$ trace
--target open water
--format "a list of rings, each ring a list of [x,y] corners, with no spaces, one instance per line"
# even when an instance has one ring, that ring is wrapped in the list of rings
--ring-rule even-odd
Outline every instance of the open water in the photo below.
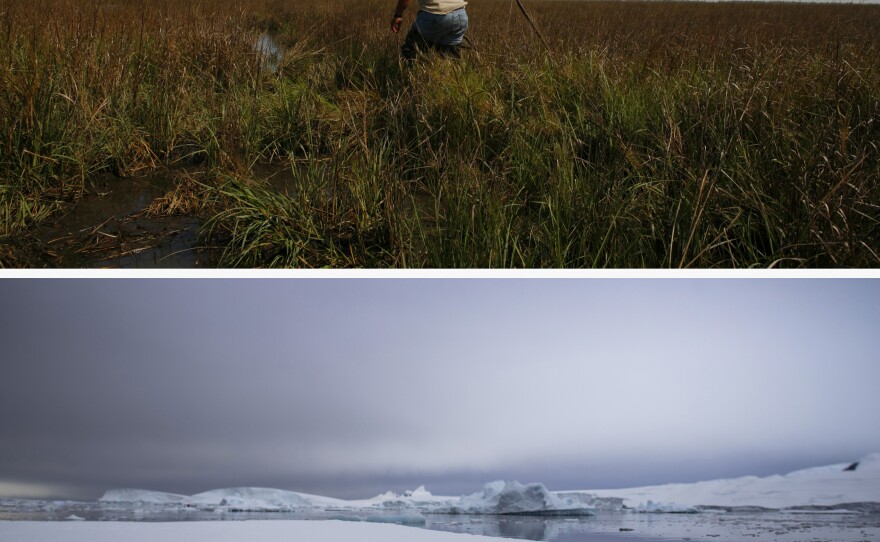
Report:
[[[245,512],[209,511],[177,507],[149,506],[137,508],[106,503],[59,501],[9,501],[0,501],[0,520],[67,521],[74,517],[89,521],[233,521],[257,519],[378,521],[404,524],[436,530],[527,540],[555,542],[653,542],[669,540],[808,542],[858,542],[880,540],[880,515],[859,513],[727,512],[706,512],[698,514],[644,514],[621,512],[601,512],[594,516],[582,517],[498,516],[424,514],[424,523],[415,512],[342,510],[334,511]]]

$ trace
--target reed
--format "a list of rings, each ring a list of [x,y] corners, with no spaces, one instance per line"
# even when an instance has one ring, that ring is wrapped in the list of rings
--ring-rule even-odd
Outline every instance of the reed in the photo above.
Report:
[[[408,68],[398,62],[399,38],[386,30],[392,4],[379,0],[275,1],[6,0],[0,14],[0,262],[23,264],[10,250],[36,224],[70,207],[92,176],[109,173],[127,178],[161,168],[200,167],[202,176],[154,205],[154,212],[196,213],[208,221],[206,242],[224,247],[218,265],[332,267],[864,267],[880,265],[880,6],[746,3],[534,1],[526,3],[549,48],[544,48],[512,0],[481,0],[470,5],[472,50],[459,62],[430,57]],[[296,180],[285,194],[255,179],[256,163],[280,163]],[[286,53],[273,71],[253,48],[262,32],[270,32]]]

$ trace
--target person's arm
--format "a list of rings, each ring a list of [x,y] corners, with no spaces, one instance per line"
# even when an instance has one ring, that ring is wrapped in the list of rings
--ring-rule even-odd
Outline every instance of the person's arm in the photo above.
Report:
[[[410,6],[411,0],[397,0],[397,4],[394,13],[391,24],[391,28],[392,32],[397,33],[399,32],[401,24],[404,11]]]

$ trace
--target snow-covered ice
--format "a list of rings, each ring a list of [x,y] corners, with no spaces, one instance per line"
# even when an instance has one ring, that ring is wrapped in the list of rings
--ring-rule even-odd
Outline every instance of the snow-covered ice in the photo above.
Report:
[[[0,540],[14,542],[157,542],[190,542],[204,540],[214,542],[288,542],[292,540],[330,542],[457,542],[463,539],[469,542],[480,542],[498,539],[421,529],[381,523],[357,523],[338,521],[310,521],[262,520],[241,522],[175,522],[161,523],[139,522],[50,522],[0,521]]]
[[[125,489],[112,489],[107,491],[99,498],[99,502],[135,502],[159,504],[178,503],[182,502],[186,497],[185,495],[163,492],[146,490],[123,488]]]
[[[422,511],[431,511],[439,507],[447,506],[457,498],[446,496],[435,496],[423,486],[420,486],[414,490],[405,491],[403,494],[397,494],[391,491],[380,494],[372,498],[352,501],[344,501],[348,506],[356,508],[378,508],[399,510],[400,509],[416,509]]]
[[[626,508],[641,512],[660,513],[697,512],[699,507],[788,509],[796,507],[835,507],[855,503],[879,503],[874,509],[880,510],[880,452],[859,459],[855,468],[847,470],[851,462],[806,469],[762,478],[751,476],[684,484],[671,484],[633,488],[551,492],[540,484],[524,484],[514,481],[497,481],[486,484],[481,492],[459,497],[434,495],[422,486],[402,494],[387,492],[368,499],[345,500],[271,488],[230,488],[213,490],[189,496],[143,490],[125,489],[107,491],[99,501],[103,503],[145,503],[155,505],[179,506],[204,510],[279,511],[303,510],[360,511],[378,510],[411,511],[423,513],[585,515],[600,511],[618,511]],[[865,510],[865,506],[855,506],[859,510]]]
[[[715,540],[722,542],[749,540],[757,542],[799,542],[812,541],[861,542],[880,539],[880,519],[876,515],[856,514],[797,514],[782,512],[747,514],[712,513],[706,514],[644,514],[603,512],[591,517],[485,516],[429,516],[428,529],[368,522],[273,520],[239,521],[183,521],[163,522],[97,521],[0,521],[0,542],[144,542],[148,541],[177,542],[240,542],[244,540],[257,542],[296,541],[335,542],[488,542],[488,538],[467,536],[471,534],[508,538],[576,542],[607,540],[656,542],[667,539]]]
[[[0,519],[52,520],[49,524],[0,521],[0,541],[33,542],[127,540],[261,540],[292,539],[359,542],[395,540],[441,541],[431,529],[540,540],[606,533],[628,528],[648,537],[716,537],[720,540],[772,540],[792,542],[817,539],[854,542],[880,538],[880,454],[873,453],[856,462],[822,466],[764,478],[749,476],[732,479],[621,489],[550,492],[543,484],[497,481],[486,484],[481,491],[460,497],[434,495],[423,486],[398,494],[390,491],[369,499],[344,500],[279,489],[248,487],[217,489],[190,496],[126,488],[108,491],[96,502],[0,499]],[[280,513],[270,525],[259,526],[263,521],[249,521],[250,531],[235,522],[210,520],[265,518],[264,512]],[[106,527],[76,527],[83,524],[117,525]],[[202,520],[166,524],[153,521]],[[294,518],[326,521],[286,521]],[[390,526],[379,523],[395,523],[412,527]],[[462,519],[460,514],[474,514]]]
[[[674,503],[657,503],[649,499],[647,502],[639,504],[635,509],[637,512],[644,513],[698,513],[700,510],[692,506],[685,506]]]
[[[807,506],[831,506],[852,503],[880,503],[880,453],[873,453],[859,460],[855,470],[845,470],[851,463],[844,463],[801,470],[784,475],[776,475],[762,478],[750,476],[685,484],[672,484],[622,489],[600,490],[587,490],[583,492],[601,497],[621,497],[626,507],[637,508],[651,501],[657,504],[674,503],[678,506],[759,507],[777,509]]]
[[[595,508],[570,498],[560,497],[546,489],[543,484],[535,483],[525,485],[515,481],[495,481],[485,485],[482,491],[468,496],[464,496],[447,508],[441,508],[437,510],[444,513],[465,514],[525,514],[558,515],[591,515],[595,513]]]
[[[195,507],[208,508],[218,507],[232,510],[255,511],[290,510],[302,508],[328,508],[348,505],[347,501],[326,497],[279,489],[252,487],[240,487],[211,490],[184,498],[181,502],[186,505]]]

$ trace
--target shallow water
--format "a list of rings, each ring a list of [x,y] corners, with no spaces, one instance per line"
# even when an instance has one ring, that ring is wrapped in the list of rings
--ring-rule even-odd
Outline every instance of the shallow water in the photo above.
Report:
[[[254,45],[255,52],[260,56],[263,68],[268,71],[274,73],[278,71],[280,63],[283,58],[284,52],[281,47],[277,44],[275,37],[270,33],[264,31],[257,39]]]
[[[174,178],[168,174],[159,174],[140,178],[122,179],[107,177],[93,180],[80,200],[64,215],[53,221],[42,224],[34,231],[34,236],[44,248],[45,264],[52,267],[185,268],[198,267],[204,263],[204,256],[196,249],[200,223],[196,217],[176,216],[147,217],[141,213],[154,199],[164,194],[174,186]]]
[[[612,540],[624,541],[691,540],[739,541],[743,540],[781,541],[851,541],[874,540],[880,538],[880,516],[860,514],[802,514],[775,512],[758,513],[645,514],[627,513],[600,513],[595,516],[580,518],[543,518],[528,516],[428,516],[428,528],[458,532],[512,538],[558,542],[602,542]]]
[[[202,219],[193,215],[157,216],[144,212],[156,199],[173,191],[182,173],[200,174],[201,170],[195,167],[157,171],[149,175],[131,178],[118,178],[109,174],[100,175],[88,181],[81,196],[62,213],[32,227],[22,239],[19,258],[33,268],[195,268],[216,266],[220,248],[206,246],[208,240],[202,235]],[[299,177],[293,174],[289,164],[254,164],[252,174],[252,180],[264,182],[266,187],[283,195],[295,193]]]

